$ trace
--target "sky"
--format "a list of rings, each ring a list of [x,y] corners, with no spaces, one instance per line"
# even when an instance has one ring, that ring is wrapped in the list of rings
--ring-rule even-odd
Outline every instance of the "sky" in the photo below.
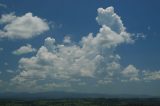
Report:
[[[142,0],[81,0],[48,0],[42,1],[34,0],[25,0],[21,1],[17,0],[12,1],[8,0],[1,0],[0,3],[0,92],[40,92],[55,91],[78,92],[95,93],[118,94],[131,94],[160,96],[159,88],[160,90],[160,41],[159,43],[160,36],[159,24],[160,26],[159,0],[150,1]]]

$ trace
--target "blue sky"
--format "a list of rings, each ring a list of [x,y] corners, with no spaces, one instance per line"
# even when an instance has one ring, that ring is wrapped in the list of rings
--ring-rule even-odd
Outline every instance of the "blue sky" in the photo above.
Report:
[[[160,32],[159,28],[160,20],[159,22],[160,16],[159,12],[160,9],[158,0],[150,1],[141,0],[141,1],[136,0],[132,1],[126,0],[56,0],[47,0],[43,1],[31,0],[17,1],[1,0],[0,3],[0,80],[0,90],[3,92],[8,91],[19,92],[17,91],[29,92],[52,91],[65,91],[86,92],[120,94],[141,94],[156,95],[160,96],[159,89],[160,71],[160,46],[159,37]]]

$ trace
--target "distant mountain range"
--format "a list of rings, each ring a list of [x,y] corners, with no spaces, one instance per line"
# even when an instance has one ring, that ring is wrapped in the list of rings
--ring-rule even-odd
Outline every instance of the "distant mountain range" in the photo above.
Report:
[[[132,95],[128,94],[120,95],[112,95],[106,94],[90,93],[84,93],[68,92],[50,92],[34,93],[28,93],[24,92],[18,93],[10,92],[6,92],[4,93],[0,93],[0,99],[15,99],[28,100],[43,99],[57,99],[72,98],[72,99],[75,98],[157,98],[159,97],[144,95]]]

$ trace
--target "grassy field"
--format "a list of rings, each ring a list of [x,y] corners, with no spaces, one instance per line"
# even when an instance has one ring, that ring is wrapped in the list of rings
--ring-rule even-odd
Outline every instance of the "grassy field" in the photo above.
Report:
[[[97,99],[62,99],[46,100],[34,100],[30,101],[20,100],[0,100],[0,106],[160,106],[160,99],[152,99],[154,98],[150,99],[106,99],[101,98]]]

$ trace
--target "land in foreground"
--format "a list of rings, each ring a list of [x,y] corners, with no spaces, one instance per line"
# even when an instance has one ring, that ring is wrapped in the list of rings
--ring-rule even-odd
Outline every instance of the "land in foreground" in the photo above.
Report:
[[[78,98],[80,99],[60,99],[44,100],[17,100],[1,99],[0,102],[0,106],[160,106],[160,99],[158,98],[150,98],[140,99],[136,98],[132,99],[123,99],[125,98],[121,99],[115,98],[110,99],[98,98],[97,99],[91,98],[80,98],[82,99]]]

